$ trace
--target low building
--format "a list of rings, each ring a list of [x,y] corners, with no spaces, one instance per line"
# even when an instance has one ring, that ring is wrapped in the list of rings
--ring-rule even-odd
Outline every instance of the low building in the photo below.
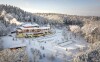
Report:
[[[41,27],[37,24],[33,24],[29,23],[31,24],[25,24],[21,25],[18,29],[17,27],[16,36],[19,37],[35,37],[45,35],[49,33],[50,31],[50,26],[42,27]]]

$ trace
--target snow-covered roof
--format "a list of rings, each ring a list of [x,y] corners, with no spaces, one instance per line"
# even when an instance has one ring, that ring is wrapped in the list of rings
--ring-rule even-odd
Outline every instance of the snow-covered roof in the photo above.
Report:
[[[24,30],[25,29],[50,29],[50,27],[34,27],[28,28],[21,27],[19,28]]]
[[[50,29],[50,26],[46,26],[40,27],[38,24],[34,23],[35,24],[28,23],[24,23],[26,24],[22,24],[19,28],[16,28],[20,31],[21,30],[26,30],[29,29],[27,30],[38,29]],[[39,26],[37,27],[34,26]],[[31,27],[30,28],[30,26],[31,26]]]
[[[25,47],[27,45],[23,44],[19,44],[15,45],[12,45],[8,48],[14,48],[21,47]]]
[[[24,27],[32,26],[32,27],[36,26],[40,26],[39,25],[35,23],[31,24],[32,23],[28,23],[21,25]]]

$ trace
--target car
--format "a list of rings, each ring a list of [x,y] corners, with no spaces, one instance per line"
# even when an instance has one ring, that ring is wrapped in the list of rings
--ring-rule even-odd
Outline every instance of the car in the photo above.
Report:
[[[12,35],[8,35],[11,37],[12,37]]]
[[[12,31],[14,32],[11,32],[11,34],[16,33],[16,31]]]
[[[25,38],[32,38],[34,36],[31,34],[26,34]]]

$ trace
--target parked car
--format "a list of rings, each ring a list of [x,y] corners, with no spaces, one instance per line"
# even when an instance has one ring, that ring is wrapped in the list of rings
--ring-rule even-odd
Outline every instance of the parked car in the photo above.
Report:
[[[8,35],[11,37],[12,37],[12,35]]]
[[[11,32],[11,34],[16,33],[16,31],[12,31],[14,32]]]
[[[32,38],[34,36],[31,34],[26,34],[25,38]]]

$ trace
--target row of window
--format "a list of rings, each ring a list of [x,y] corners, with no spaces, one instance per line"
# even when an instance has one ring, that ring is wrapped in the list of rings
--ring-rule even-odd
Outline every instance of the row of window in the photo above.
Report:
[[[29,29],[26,30],[16,31],[20,33],[25,32],[39,32],[44,31],[40,29],[32,30],[27,30]],[[44,29],[47,30],[49,29]]]

